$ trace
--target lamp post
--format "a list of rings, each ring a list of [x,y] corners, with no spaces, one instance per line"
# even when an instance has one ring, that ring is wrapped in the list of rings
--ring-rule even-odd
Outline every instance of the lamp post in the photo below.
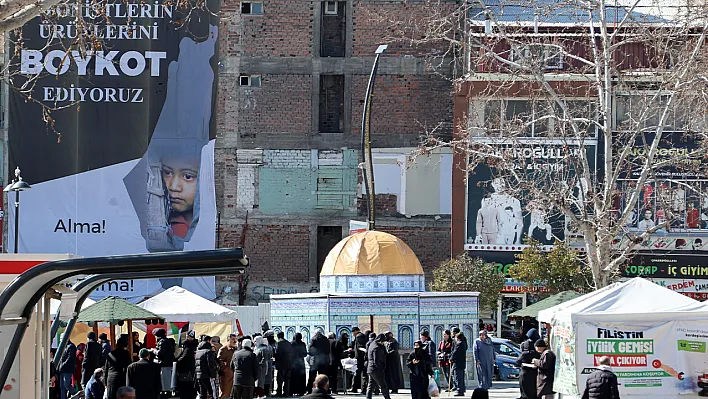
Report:
[[[370,119],[371,115],[371,106],[376,74],[380,57],[387,49],[388,45],[380,45],[375,52],[375,58],[367,88],[365,99],[362,121],[362,134],[361,149],[364,159],[364,182],[367,190],[368,230],[375,230],[375,199],[374,178],[371,145]]]
[[[19,167],[16,167],[15,174],[16,180],[13,180],[11,184],[4,188],[3,192],[15,192],[15,217],[14,226],[15,224],[14,233],[14,253],[18,253],[19,229],[19,204],[20,206],[19,198],[20,192],[32,188],[29,184],[22,180]]]

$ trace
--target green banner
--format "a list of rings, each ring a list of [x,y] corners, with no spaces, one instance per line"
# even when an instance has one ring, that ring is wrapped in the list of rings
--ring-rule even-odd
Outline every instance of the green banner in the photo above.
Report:
[[[706,342],[695,341],[681,340],[677,341],[679,351],[693,352],[700,353],[706,353]]]
[[[629,340],[599,339],[587,339],[587,354],[654,354],[654,340],[649,339]]]

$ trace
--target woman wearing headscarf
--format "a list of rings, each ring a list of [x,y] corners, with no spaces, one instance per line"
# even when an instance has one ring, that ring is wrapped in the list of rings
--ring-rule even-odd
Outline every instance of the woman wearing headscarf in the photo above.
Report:
[[[540,355],[536,350],[534,346],[535,342],[540,339],[538,332],[535,328],[531,328],[526,334],[528,338],[527,340],[521,343],[520,348],[522,352],[516,363],[520,368],[519,383],[521,394],[521,399],[537,399],[537,368],[525,367],[524,368],[523,363],[532,364],[534,359],[539,359]]]
[[[104,376],[106,376],[106,399],[116,399],[117,391],[126,384],[126,374],[127,368],[131,363],[132,357],[127,348],[128,346],[128,335],[122,335],[116,342],[116,349],[110,352],[106,360]]]
[[[265,339],[261,336],[255,337],[255,348],[254,352],[260,366],[260,370],[259,377],[256,382],[255,392],[255,396],[258,397],[270,396],[269,390],[272,385],[273,377],[273,372],[270,359],[273,357],[273,353],[272,349]]]
[[[291,394],[297,396],[303,396],[306,392],[306,368],[304,359],[307,355],[307,347],[303,340],[302,333],[295,333],[292,341],[291,342],[293,353],[291,372],[291,380],[290,384]]]
[[[408,355],[407,365],[410,371],[409,379],[410,381],[411,393],[412,399],[430,399],[428,392],[429,378],[433,376],[433,370],[429,355],[427,351],[423,349],[423,345],[422,341],[416,341],[414,344],[414,351]]]
[[[198,342],[195,338],[195,331],[189,331],[187,335],[187,339],[181,343],[182,351],[176,360],[177,386],[178,394],[181,399],[195,399],[197,395],[197,390],[195,384],[196,363],[195,356],[197,350]]]

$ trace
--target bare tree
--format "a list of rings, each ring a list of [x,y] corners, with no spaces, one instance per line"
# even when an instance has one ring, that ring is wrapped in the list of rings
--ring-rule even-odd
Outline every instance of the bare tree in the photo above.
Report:
[[[442,17],[439,12],[421,16],[413,26],[424,31],[400,28],[402,23],[393,21],[391,39],[417,45],[441,40],[454,45],[467,74],[455,84],[470,103],[452,142],[444,142],[430,134],[419,149],[419,154],[441,146],[452,146],[468,155],[470,195],[479,195],[479,207],[470,213],[469,242],[481,244],[521,244],[523,236],[541,233],[550,243],[558,238],[583,247],[596,287],[606,286],[622,264],[637,250],[648,248],[680,249],[692,243],[670,237],[697,237],[708,227],[708,191],[705,140],[708,129],[708,48],[706,43],[708,16],[705,4],[673,3],[668,5],[635,0],[618,5],[595,0],[503,0],[460,4],[455,12]],[[461,40],[451,27],[459,26],[462,15],[466,34]],[[530,220],[530,226],[522,228],[523,220]],[[705,238],[695,242],[701,248]]]

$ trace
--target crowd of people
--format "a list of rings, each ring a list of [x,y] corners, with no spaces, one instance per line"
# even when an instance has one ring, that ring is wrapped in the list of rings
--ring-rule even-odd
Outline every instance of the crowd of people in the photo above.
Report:
[[[189,331],[179,346],[162,328],[153,330],[156,341],[152,350],[139,341],[137,334],[133,336],[133,354],[129,352],[128,335],[119,336],[113,349],[105,334],[88,333],[87,342],[77,345],[69,341],[57,366],[52,365],[52,399],[68,399],[81,390],[85,399],[159,399],[176,390],[180,399],[246,399],[308,395],[308,399],[324,399],[345,390],[355,393],[360,391],[369,399],[376,393],[387,399],[405,386],[399,351],[399,344],[391,332],[379,334],[353,327],[351,343],[347,332],[337,335],[318,331],[307,344],[300,333],[296,333],[291,341],[286,340],[284,333],[267,330],[262,334],[240,336],[231,333],[223,346],[219,337],[201,336],[198,340],[194,331]],[[440,380],[444,379],[447,391],[465,397],[465,371],[468,346],[467,339],[457,328],[444,332],[442,341],[436,345],[425,330],[404,363],[408,370],[412,399],[429,399],[429,384],[438,369]],[[522,353],[517,362],[521,369],[519,379],[521,398],[552,398],[555,367],[555,355],[535,329],[530,329],[521,347]],[[472,346],[480,385],[473,393],[472,398],[487,397],[494,373],[495,351],[486,330],[482,330]],[[584,398],[619,399],[616,381],[607,359],[601,359],[601,368],[589,378]],[[345,363],[353,364],[352,372],[342,372]]]

